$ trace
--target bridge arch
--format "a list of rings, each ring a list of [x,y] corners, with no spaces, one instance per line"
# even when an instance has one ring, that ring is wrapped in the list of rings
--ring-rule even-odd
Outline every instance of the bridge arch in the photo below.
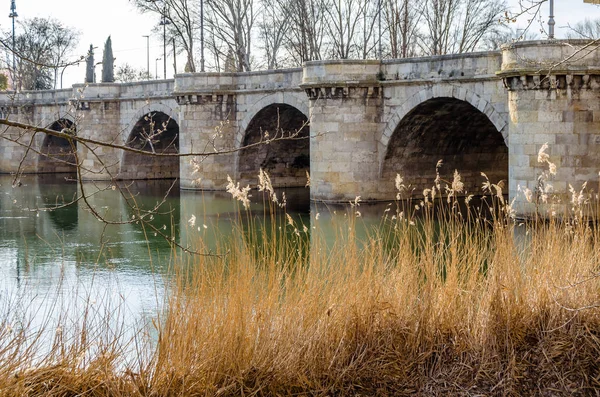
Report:
[[[252,106],[240,123],[236,137],[235,146],[238,150],[235,155],[235,167],[238,178],[245,184],[255,185],[261,168],[269,174],[273,185],[279,187],[306,186],[306,174],[309,170],[310,160],[308,113],[308,107],[305,101],[290,93],[276,93],[264,97]],[[269,143],[246,149],[242,147],[272,138],[284,136],[293,138]]]
[[[62,173],[76,173],[76,154],[77,146],[75,141],[70,141],[66,139],[46,134],[43,139],[40,147],[37,165],[37,173],[51,173],[55,174]],[[61,118],[52,122],[47,128],[51,130],[59,132],[63,131],[75,135],[76,133],[76,126],[73,120],[66,118]]]
[[[395,190],[393,182],[396,174],[400,173],[412,186],[418,196],[426,188],[431,188],[436,177],[436,165],[439,159],[444,161],[440,172],[443,179],[451,181],[455,168],[460,173],[468,195],[481,193],[482,171],[495,183],[508,180],[508,124],[505,118],[497,112],[493,105],[478,95],[463,88],[453,87],[445,92],[441,90],[437,91],[430,87],[416,94],[404,103],[392,116],[388,122],[379,142],[379,172],[384,191],[392,194]]]
[[[157,104],[151,107],[145,107],[138,112],[135,121],[123,145],[149,153],[166,154],[174,154],[179,153],[179,125],[173,111],[169,108],[161,104]],[[155,156],[123,151],[121,158],[120,170],[118,179],[169,179],[179,177],[179,158],[175,156],[171,157]]]

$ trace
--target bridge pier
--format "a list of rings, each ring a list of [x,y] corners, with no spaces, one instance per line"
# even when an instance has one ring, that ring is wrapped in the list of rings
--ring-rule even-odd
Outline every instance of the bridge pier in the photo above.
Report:
[[[207,156],[184,157],[180,158],[180,186],[184,189],[224,190],[227,183],[227,175],[235,179],[236,173],[234,152],[227,153],[235,148],[235,131],[237,126],[236,97],[234,90],[232,74],[207,73],[201,76],[190,74],[179,76],[176,82],[174,95],[180,108],[180,128],[182,132],[179,143],[181,153],[207,153]]]
[[[77,111],[77,134],[81,137],[122,146],[125,140],[120,122],[120,84],[112,83],[101,83],[103,84],[74,85],[74,92],[80,92],[80,97],[75,99],[75,104]],[[107,146],[96,147],[96,145],[91,146],[78,145],[77,152],[82,165],[81,176],[83,180],[112,180],[118,177],[121,155],[121,151]]]
[[[595,47],[580,50],[588,41],[538,41],[518,43],[504,46],[502,68],[498,75],[503,78],[508,93],[509,115],[509,195],[515,202],[514,208],[519,216],[529,217],[537,213],[543,215],[550,213],[564,214],[572,210],[570,187],[578,192],[586,182],[588,192],[597,193],[600,164],[600,104],[598,97],[600,90],[600,51]],[[549,159],[541,163],[537,160],[539,152],[547,142]],[[556,165],[556,171],[552,170],[548,162]]]
[[[310,149],[311,199],[321,201],[351,201],[358,195],[363,200],[378,199],[379,184],[377,147],[383,106],[383,91],[378,78],[381,66],[379,61],[314,61],[305,63],[303,81],[301,87],[305,89],[309,99],[310,117]]]
[[[36,150],[34,134],[30,131],[26,131],[12,127],[8,127],[4,133],[10,140],[3,140],[0,144],[0,173],[35,173],[37,156],[35,152],[27,149],[28,145],[32,144]],[[33,104],[25,104],[13,103],[12,100],[3,102],[0,108],[0,116],[9,120],[29,124],[35,123],[35,117]]]

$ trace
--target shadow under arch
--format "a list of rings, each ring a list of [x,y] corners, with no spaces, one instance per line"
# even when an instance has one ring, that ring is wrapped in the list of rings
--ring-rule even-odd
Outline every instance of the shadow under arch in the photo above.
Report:
[[[305,186],[307,181],[306,175],[310,167],[310,150],[309,137],[310,129],[307,116],[295,107],[284,103],[275,103],[267,106],[257,112],[247,126],[237,162],[239,179],[243,185],[249,184],[254,187],[258,179],[259,170],[262,169],[268,173],[274,187],[298,187]],[[262,143],[249,149],[244,147],[258,143]],[[267,142],[269,139],[284,138],[276,141]]]
[[[179,177],[179,156],[167,157],[152,156],[152,153],[165,154],[179,154],[179,124],[171,117],[162,111],[150,111],[140,118],[132,129],[125,144],[129,147],[147,152],[147,155],[125,151],[122,158],[118,179],[124,180],[141,179],[171,179]]]
[[[70,141],[67,139],[46,134],[42,142],[38,158],[37,169],[37,173],[44,174],[50,173],[54,174],[65,173],[73,174],[77,172],[76,165],[76,155],[77,145],[75,141]],[[59,132],[62,131],[76,136],[76,127],[73,121],[65,118],[62,118],[53,122],[47,129]]]
[[[480,195],[483,178],[480,173],[484,172],[492,183],[508,180],[508,148],[502,133],[485,114],[468,102],[450,97],[437,97],[422,102],[407,113],[397,125],[387,145],[381,169],[381,188],[392,200],[397,192],[394,183],[396,174],[400,174],[417,197],[422,197],[423,189],[432,188],[436,175],[436,165],[441,159],[440,177],[451,184],[455,169],[460,173],[466,194]]]

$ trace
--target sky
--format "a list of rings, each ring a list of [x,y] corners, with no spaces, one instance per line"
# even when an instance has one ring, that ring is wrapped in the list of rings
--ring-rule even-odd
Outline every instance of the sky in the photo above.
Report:
[[[163,51],[162,39],[158,33],[153,33],[153,29],[159,20],[158,16],[152,14],[142,15],[133,6],[129,0],[15,0],[19,19],[38,17],[53,17],[64,23],[64,25],[73,27],[81,32],[79,45],[75,52],[77,56],[86,55],[90,45],[98,47],[95,51],[96,62],[101,61],[104,43],[109,35],[112,37],[113,52],[116,66],[128,63],[136,68],[145,70],[147,66],[147,40],[143,35],[150,35],[149,44],[150,73],[154,76],[156,72],[159,77],[163,77],[163,60],[156,61],[157,57],[162,59]],[[600,18],[600,6],[586,4],[581,0],[555,0],[555,16],[558,39],[565,34],[567,24],[573,24],[586,18]],[[63,76],[63,87],[67,88],[76,83],[82,83],[85,76],[85,62],[78,66],[68,66]],[[0,0],[0,10],[4,9],[5,13],[0,12],[0,30],[9,31],[13,28],[9,16],[11,0]],[[173,60],[169,57],[167,64],[167,78],[173,77]],[[181,72],[185,61],[178,58],[178,71]],[[544,7],[544,20],[546,20],[548,10],[547,3]],[[514,6],[518,5],[518,0],[509,0],[509,4]],[[97,66],[96,75],[101,76],[101,66]],[[519,21],[518,26],[526,22]]]

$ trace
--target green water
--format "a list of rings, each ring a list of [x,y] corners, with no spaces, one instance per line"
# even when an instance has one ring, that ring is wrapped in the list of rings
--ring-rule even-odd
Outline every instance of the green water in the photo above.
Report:
[[[92,303],[119,315],[130,326],[156,314],[163,303],[166,273],[174,266],[173,255],[187,255],[171,243],[175,242],[192,250],[197,249],[198,241],[209,251],[217,246],[217,238],[229,237],[234,231],[234,224],[240,218],[239,205],[225,192],[181,191],[174,181],[147,181],[123,182],[118,185],[85,183],[83,187],[88,198],[69,205],[65,205],[82,195],[77,183],[61,177],[23,176],[20,186],[13,186],[13,177],[4,174],[0,179],[0,319],[23,323],[25,318],[40,327],[47,318],[57,317],[66,312],[77,320],[82,311]],[[289,189],[287,211],[296,218],[309,223],[308,189]],[[253,192],[251,213],[263,217],[263,205],[258,192]],[[137,221],[144,211],[153,209],[159,205],[145,225]],[[98,215],[109,223],[98,220]],[[194,225],[189,221],[195,217]]]
[[[122,335],[124,340],[145,325],[150,325],[164,306],[167,276],[170,270],[184,262],[186,253],[172,242],[195,251],[201,245],[203,254],[218,247],[219,239],[235,237],[235,232],[265,222],[265,200],[260,192],[252,191],[250,211],[246,212],[227,192],[184,191],[174,181],[140,181],[115,184],[86,182],[83,187],[87,200],[65,205],[81,197],[81,188],[76,182],[60,177],[23,176],[19,186],[13,186],[13,177],[3,174],[0,178],[0,325],[7,324],[13,328],[26,327],[31,332],[43,331],[47,335],[44,339],[49,346],[56,329],[62,329],[66,323],[80,324],[86,321],[112,322],[115,329],[123,329]],[[305,239],[316,230],[332,242],[345,230],[336,228],[336,219],[356,215],[355,210],[361,210],[360,218],[356,218],[356,232],[359,238],[370,228],[378,226],[388,204],[364,205],[350,210],[348,205],[329,206],[310,203],[308,188],[285,189],[287,200],[286,212],[291,215]],[[145,211],[156,209],[145,225],[138,219]],[[285,228],[286,218],[279,214]],[[85,318],[85,312],[93,314]]]

